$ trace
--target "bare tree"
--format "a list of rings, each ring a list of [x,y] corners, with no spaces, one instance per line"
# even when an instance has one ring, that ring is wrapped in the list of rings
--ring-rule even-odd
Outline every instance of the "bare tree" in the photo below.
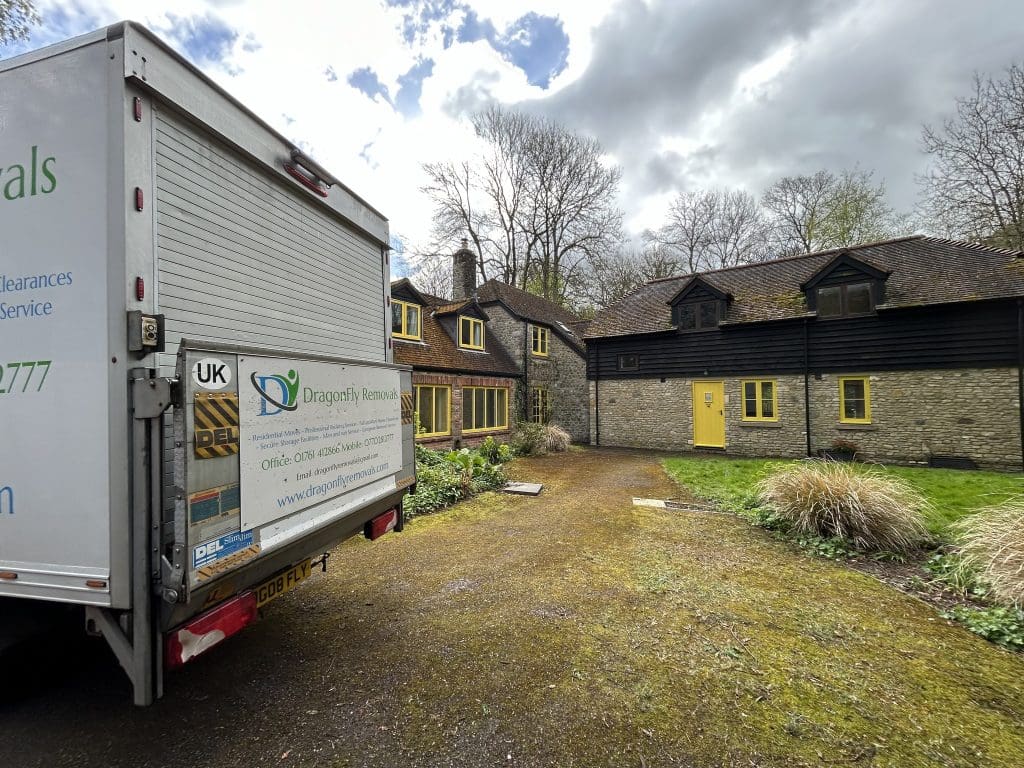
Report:
[[[835,183],[835,176],[825,171],[819,171],[809,176],[783,177],[770,186],[762,196],[762,205],[773,215],[779,236],[784,243],[798,251],[807,252],[823,249],[822,221],[827,216],[828,200]]]
[[[528,144],[528,184],[529,208],[523,223],[531,244],[526,272],[527,286],[533,285],[535,292],[547,299],[560,303],[564,302],[573,283],[582,274],[588,258],[608,243],[621,241],[622,215],[614,203],[622,171],[617,167],[607,167],[602,161],[603,150],[596,140],[575,134],[550,121],[539,120]]]
[[[32,0],[0,0],[0,45],[6,45],[15,41],[27,39],[32,27],[40,23],[40,17]]]
[[[748,193],[740,190],[700,190],[680,193],[671,203],[667,222],[656,232],[645,231],[643,238],[647,244],[666,249],[676,254],[682,268],[691,273],[732,266],[764,259],[771,253],[769,228],[756,199]]]
[[[836,174],[823,170],[811,175],[784,177],[773,184],[763,195],[762,204],[770,213],[776,228],[781,252],[807,252],[854,245],[909,233],[906,217],[901,217],[887,204],[884,183],[874,183],[872,171],[853,169]]]
[[[474,128],[484,147],[480,156],[458,163],[436,163],[423,165],[429,181],[421,190],[434,202],[434,251],[454,246],[461,236],[469,237],[476,251],[481,278],[492,276],[560,303],[568,301],[575,285],[583,278],[589,256],[621,239],[621,215],[614,203],[621,171],[603,164],[603,150],[595,140],[577,135],[550,121],[494,107],[474,116]]]
[[[688,272],[692,273],[712,268],[708,260],[707,245],[711,238],[717,202],[717,193],[703,190],[680,192],[670,205],[666,223],[656,231],[646,231],[643,236],[645,243],[669,249],[678,253],[683,266]]]
[[[923,188],[924,206],[939,228],[954,236],[1024,251],[1024,68],[1016,64],[1009,66],[1003,79],[975,76],[973,94],[956,100],[956,114],[937,128],[925,125],[921,134],[924,151],[932,156],[933,165],[925,176],[919,180]]]
[[[588,274],[582,291],[576,296],[575,307],[583,315],[588,315],[591,308],[599,309],[610,305],[649,281],[678,275],[683,270],[676,255],[668,248],[650,243],[641,249],[625,247],[611,250],[606,253],[597,254],[590,260]]]

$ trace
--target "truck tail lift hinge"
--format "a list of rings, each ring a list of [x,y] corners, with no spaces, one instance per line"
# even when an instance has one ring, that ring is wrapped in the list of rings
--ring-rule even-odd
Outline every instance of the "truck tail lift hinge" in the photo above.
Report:
[[[156,418],[163,414],[172,404],[172,379],[158,377],[154,378],[137,378],[133,380],[133,414],[135,419],[143,420]]]
[[[183,600],[184,596],[183,581],[183,567],[179,564],[172,564],[165,556],[161,556],[161,573],[160,582],[154,585],[154,590],[164,601],[172,604]]]
[[[324,552],[318,559],[311,561],[310,566],[321,565],[322,572],[327,572],[327,561],[330,556],[330,552]]]

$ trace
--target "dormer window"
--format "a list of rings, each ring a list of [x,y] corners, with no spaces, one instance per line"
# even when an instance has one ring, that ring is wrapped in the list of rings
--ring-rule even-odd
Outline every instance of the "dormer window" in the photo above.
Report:
[[[868,282],[860,282],[841,285],[817,287],[817,315],[823,318],[860,316],[872,314],[874,310],[874,305],[872,284]]]
[[[465,316],[459,316],[459,346],[467,349],[484,350],[484,332],[483,321],[478,319]]]
[[[677,325],[680,330],[705,330],[717,327],[719,322],[719,307],[720,303],[717,299],[707,301],[681,303],[676,307],[677,317]]]
[[[885,301],[885,284],[890,274],[856,257],[851,253],[843,251],[800,286],[805,293],[808,309],[816,313],[818,318],[825,319],[865,316],[875,314],[877,306]]]
[[[397,338],[421,340],[421,310],[419,305],[409,302],[392,299],[392,335]]]
[[[726,307],[733,297],[701,276],[695,276],[668,302],[672,309],[672,322],[680,332],[700,331],[716,329],[726,314]]]

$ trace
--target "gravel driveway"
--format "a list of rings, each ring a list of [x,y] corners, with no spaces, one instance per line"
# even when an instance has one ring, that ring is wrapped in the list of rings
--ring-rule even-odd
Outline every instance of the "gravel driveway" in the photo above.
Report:
[[[167,679],[166,697],[150,709],[133,709],[124,677],[101,644],[62,648],[57,662],[42,654],[0,671],[0,766],[381,766],[769,766],[796,765],[1015,767],[1024,764],[1024,661],[942,621],[930,608],[857,572],[799,554],[731,516],[632,507],[631,496],[662,498],[681,495],[651,453],[590,450],[515,463],[516,477],[547,484],[537,499],[490,494],[413,523],[375,543],[353,540],[334,551],[328,572],[271,604],[259,624]]]

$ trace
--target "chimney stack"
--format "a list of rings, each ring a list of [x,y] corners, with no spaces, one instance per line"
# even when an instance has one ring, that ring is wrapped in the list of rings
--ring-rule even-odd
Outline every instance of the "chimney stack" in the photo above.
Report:
[[[453,300],[471,299],[476,293],[476,256],[469,248],[467,239],[463,238],[461,242],[461,248],[453,254]]]

